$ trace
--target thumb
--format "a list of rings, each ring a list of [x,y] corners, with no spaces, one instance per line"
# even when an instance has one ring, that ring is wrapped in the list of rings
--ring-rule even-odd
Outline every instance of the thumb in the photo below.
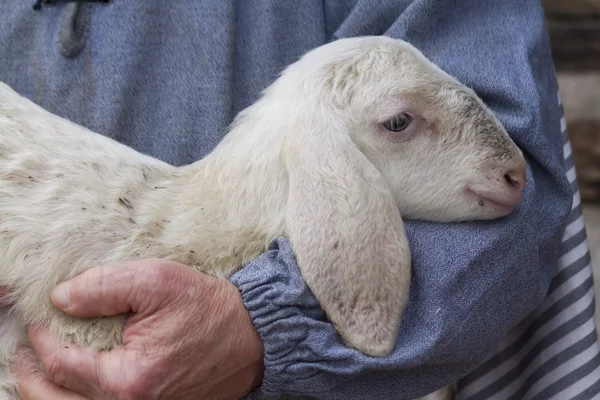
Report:
[[[116,315],[132,311],[138,313],[151,313],[177,294],[177,290],[172,290],[183,275],[194,272],[181,264],[172,261],[156,259],[144,260],[108,266],[96,267],[88,270],[68,281],[62,283],[55,287],[51,293],[51,299],[55,306],[74,317],[89,318]]]

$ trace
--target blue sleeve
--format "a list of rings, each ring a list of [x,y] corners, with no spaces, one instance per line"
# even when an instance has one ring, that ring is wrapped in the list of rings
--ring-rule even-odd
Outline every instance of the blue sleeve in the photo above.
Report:
[[[415,398],[460,378],[483,359],[490,348],[542,301],[549,285],[552,271],[557,262],[560,239],[572,200],[562,161],[562,143],[557,88],[542,9],[538,1],[508,0],[463,0],[447,1],[419,0],[411,1],[358,1],[331,30],[332,38],[372,34],[383,34],[409,41],[440,67],[474,89],[493,110],[516,142],[524,151],[528,164],[528,177],[523,201],[515,213],[504,219],[488,222],[449,224],[407,221],[406,227],[413,255],[413,275],[410,297],[393,354],[384,358],[371,358],[344,346],[300,276],[289,242],[282,238],[274,242],[270,250],[235,275],[232,280],[238,287],[265,346],[265,376],[262,386],[249,395],[257,400],[283,394],[306,395],[319,399],[354,399]]]

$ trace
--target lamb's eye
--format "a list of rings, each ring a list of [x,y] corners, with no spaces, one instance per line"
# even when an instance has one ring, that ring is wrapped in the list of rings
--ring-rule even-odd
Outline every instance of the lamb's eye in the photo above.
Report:
[[[392,132],[400,132],[408,128],[412,121],[412,116],[405,113],[398,116],[391,120],[386,122],[383,124],[386,129]]]

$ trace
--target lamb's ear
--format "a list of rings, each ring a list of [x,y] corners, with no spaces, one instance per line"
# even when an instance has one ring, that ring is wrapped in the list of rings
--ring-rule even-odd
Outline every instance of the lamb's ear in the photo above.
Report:
[[[287,230],[303,277],[331,321],[346,343],[368,355],[380,356],[389,354],[394,348],[400,321],[408,296],[410,281],[411,258],[402,220],[390,189],[379,172],[358,149],[343,128],[305,134],[295,138],[293,151],[286,156],[289,176],[289,198],[286,218]]]

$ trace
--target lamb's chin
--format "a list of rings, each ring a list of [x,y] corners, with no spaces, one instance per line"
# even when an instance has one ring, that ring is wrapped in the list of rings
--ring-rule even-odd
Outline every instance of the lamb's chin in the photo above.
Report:
[[[475,215],[479,214],[478,219],[484,220],[504,217],[509,215],[516,209],[520,202],[522,196],[518,195],[518,201],[515,200],[514,196],[508,198],[501,193],[500,194],[488,192],[483,193],[479,193],[474,190],[467,188],[465,192],[469,202],[473,204],[473,208],[479,209],[473,213]]]

